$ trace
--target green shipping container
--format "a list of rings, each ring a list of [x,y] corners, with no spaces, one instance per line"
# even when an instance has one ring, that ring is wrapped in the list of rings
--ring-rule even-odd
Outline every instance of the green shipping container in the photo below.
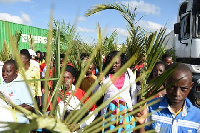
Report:
[[[0,20],[0,50],[4,49],[3,48],[3,44],[4,40],[9,44],[8,32],[6,30],[6,26],[7,24],[12,35],[15,35],[17,31],[19,34],[21,31],[21,36],[18,47],[20,49],[18,50],[25,49],[29,49],[30,47],[30,36],[34,41],[35,51],[40,50],[41,52],[45,52],[46,50],[47,38],[47,34],[48,30],[47,29],[43,29],[39,28],[16,23],[4,21]]]

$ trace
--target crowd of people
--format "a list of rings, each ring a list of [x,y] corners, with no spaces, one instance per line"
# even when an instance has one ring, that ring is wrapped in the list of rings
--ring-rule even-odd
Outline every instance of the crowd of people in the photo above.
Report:
[[[132,107],[142,100],[136,95],[140,89],[140,85],[139,80],[136,84],[136,79],[140,74],[141,69],[144,69],[145,65],[145,58],[133,69],[127,68],[125,72],[118,76],[115,75],[125,64],[129,60],[123,52],[119,57],[115,58],[119,51],[112,51],[104,58],[103,69],[107,68],[110,62],[114,59],[114,63],[110,69],[105,75],[101,81],[83,101],[83,98],[92,85],[96,82],[98,76],[95,65],[91,63],[81,83],[79,88],[75,89],[75,84],[78,78],[76,69],[71,63],[67,63],[63,77],[63,84],[59,90],[59,94],[57,100],[57,116],[64,121],[69,116],[72,111],[81,109],[84,104],[90,105],[90,109],[88,109],[88,116],[92,114],[86,121],[78,126],[77,130],[80,130],[86,126],[91,124],[97,117],[102,117],[102,121],[106,120],[107,118],[112,117],[110,121],[114,122],[109,127],[105,126],[107,122],[102,123],[102,132],[103,132],[117,128],[117,132],[143,132],[154,129],[157,132],[179,133],[180,132],[200,132],[200,109],[193,106],[187,96],[192,88],[193,87],[192,74],[189,68],[185,65],[180,63],[173,73],[161,87],[161,89],[167,87],[154,96],[156,98],[146,103],[144,108],[134,114],[130,115],[135,108]],[[22,49],[20,53],[24,68],[18,70],[18,66],[15,60],[9,60],[4,62],[2,70],[2,78],[0,88],[0,94],[4,96],[9,101],[30,111],[34,111],[33,97],[37,101],[40,109],[42,109],[43,104],[42,97],[44,93],[43,84],[39,81],[33,79],[39,79],[44,78],[46,70],[45,59],[45,53],[38,51],[36,53],[32,50]],[[172,62],[172,58],[169,54],[164,54],[161,60],[157,61],[148,79],[147,83],[161,75],[167,69],[176,64]],[[0,116],[0,121],[8,122],[29,123],[29,120],[24,116],[17,114],[16,115],[2,107],[10,107],[10,104],[1,99],[0,100],[0,110],[6,113],[6,119],[3,112]],[[95,103],[88,102],[91,96],[98,92],[102,97]],[[107,105],[98,113],[94,113],[95,109],[103,103],[107,102],[109,101]],[[81,60],[86,60],[86,62],[90,60],[89,54],[83,53],[81,56]],[[63,67],[64,54],[61,54],[60,66]],[[135,131],[134,129],[136,125],[145,125]],[[150,106],[147,106],[159,98],[159,102]],[[32,80],[27,84],[22,80],[27,80],[25,79]],[[50,69],[50,77],[52,77],[53,69]],[[2,123],[0,126],[0,131],[4,130]],[[48,85],[53,89],[51,80]],[[48,111],[52,108],[51,102]],[[106,85],[106,90],[102,88]],[[50,96],[49,94],[48,101],[49,103]],[[24,69],[25,74],[22,73]],[[74,126],[68,128],[74,128]]]

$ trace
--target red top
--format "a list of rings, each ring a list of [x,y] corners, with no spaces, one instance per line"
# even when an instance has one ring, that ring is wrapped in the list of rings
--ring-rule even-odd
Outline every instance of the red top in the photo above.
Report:
[[[85,94],[85,91],[82,90],[78,88],[77,89],[74,95],[74,96],[78,97],[76,98],[79,99],[81,101]],[[61,90],[60,96],[62,96],[57,98],[58,102],[59,103],[63,97],[63,93],[62,95],[63,91]],[[90,111],[94,111],[96,107],[96,104],[94,104],[90,109]],[[71,91],[69,92],[65,92],[65,95],[70,96],[72,94]],[[82,102],[85,103],[90,99],[88,95],[87,98]]]
[[[136,70],[137,70],[141,69],[139,68],[144,69],[144,64],[139,64],[141,65],[137,65],[135,66]]]
[[[43,63],[40,65],[40,72],[42,72],[44,68],[46,65],[47,64]]]

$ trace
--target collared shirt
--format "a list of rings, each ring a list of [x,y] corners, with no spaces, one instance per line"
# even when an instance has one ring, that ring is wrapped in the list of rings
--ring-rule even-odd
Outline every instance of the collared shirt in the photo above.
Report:
[[[0,87],[9,97],[14,104],[19,105],[25,104],[31,106],[33,106],[33,102],[30,94],[27,87],[25,82],[23,81],[22,80],[18,75],[17,78],[12,81],[13,82],[7,83],[3,81],[3,82],[0,86]],[[27,123],[28,121],[28,119],[20,115],[17,115],[17,122],[22,123]]]
[[[30,80],[35,79],[40,79],[40,70],[35,66],[30,63],[30,65],[29,69],[25,71],[26,78]],[[37,96],[42,96],[41,87],[41,82],[39,81],[29,81],[30,87],[31,85],[32,92],[34,97]],[[23,77],[20,71],[19,73],[21,77]]]
[[[192,105],[192,103],[186,97],[185,102],[182,111],[176,116],[171,109],[167,101],[167,99],[166,95],[162,98],[158,98],[162,100],[161,101],[153,105],[148,107],[149,111],[149,113],[153,113],[152,114],[151,116],[147,118],[147,122],[153,121],[153,123],[145,127],[146,130],[150,130],[155,129],[155,132],[174,133],[200,133],[200,109],[199,109]],[[157,109],[161,109],[161,111],[156,111]],[[155,101],[155,98],[154,100],[151,101]]]

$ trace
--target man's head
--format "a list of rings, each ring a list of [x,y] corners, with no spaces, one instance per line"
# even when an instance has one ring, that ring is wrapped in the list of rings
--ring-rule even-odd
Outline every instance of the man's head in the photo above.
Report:
[[[15,61],[13,60],[9,60],[5,62],[2,69],[2,76],[5,82],[7,83],[11,82],[15,79],[16,79],[18,73],[18,69]]]
[[[67,64],[65,71],[63,78],[64,78],[63,81],[64,87],[65,85],[65,90],[70,90],[70,86],[75,82],[76,78],[76,71],[72,66],[68,65]]]
[[[192,74],[189,68],[189,67],[184,64],[179,64],[175,71],[173,73],[170,77],[166,82],[166,86],[170,85],[170,87],[166,89],[168,102],[171,105],[181,105],[179,104],[183,105],[184,103],[185,98],[186,98],[193,86],[192,78]]]
[[[30,63],[31,56],[28,50],[26,49],[22,49],[20,52],[21,57],[22,59],[22,63],[23,61],[24,65],[28,63]]]
[[[172,58],[172,56],[168,54],[163,54],[162,57],[162,61],[166,63],[166,65],[171,65],[173,61]]]

